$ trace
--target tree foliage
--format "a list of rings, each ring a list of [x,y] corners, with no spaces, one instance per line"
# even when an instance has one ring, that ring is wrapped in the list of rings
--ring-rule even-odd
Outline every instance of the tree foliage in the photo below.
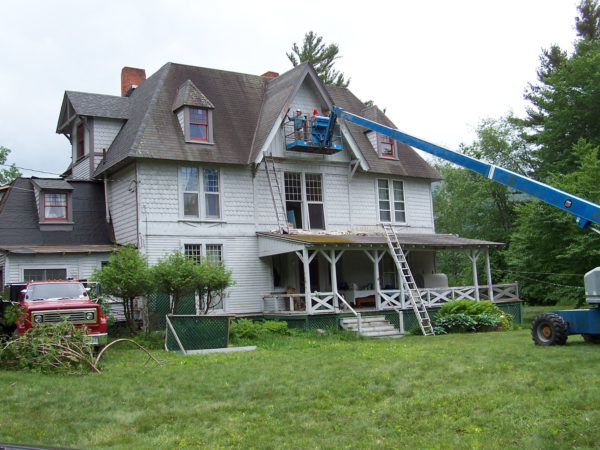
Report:
[[[0,185],[4,185],[10,183],[15,179],[21,176],[20,172],[13,164],[7,168],[0,169]],[[0,165],[5,165],[9,154],[12,151],[6,147],[0,146]]]
[[[536,161],[535,174],[543,180],[553,174],[566,174],[577,169],[576,155],[571,151],[579,139],[583,138],[593,145],[600,145],[600,110],[597,106],[600,102],[600,34],[599,29],[600,10],[596,0],[582,0],[578,8],[580,15],[575,23],[580,40],[575,45],[574,52],[570,55],[555,45],[541,54],[537,82],[529,85],[524,98],[531,103],[527,109],[527,117],[519,123],[524,127],[526,139],[536,146]]]
[[[227,270],[222,263],[217,263],[209,259],[204,259],[198,262],[186,256],[180,251],[175,251],[158,261],[156,265],[152,267],[152,275],[156,289],[174,296],[170,314],[178,314],[180,303],[183,296],[197,292],[202,300],[203,308],[205,314],[220,302],[224,294],[225,289],[233,284],[231,271]]]
[[[136,298],[148,294],[152,287],[150,275],[146,260],[142,254],[132,245],[127,245],[119,248],[110,258],[108,265],[104,266],[101,270],[95,270],[92,276],[92,280],[100,282],[103,292],[121,299],[124,309],[125,318],[132,333],[136,334],[137,328],[134,316],[134,303]]]
[[[578,228],[572,215],[538,200],[533,200],[516,205],[517,218],[506,258],[509,266],[519,280],[521,297],[531,303],[583,303],[584,298],[583,283],[583,274],[598,265],[600,257],[600,241],[597,234]],[[578,169],[562,177],[556,177],[550,180],[552,185],[596,203],[600,203],[600,191],[597,184],[600,179],[600,163],[598,159],[598,149],[581,138],[574,148],[573,152],[578,165]]]
[[[293,44],[291,52],[285,53],[294,67],[303,62],[308,61],[313,65],[320,79],[327,85],[331,85],[341,87],[347,87],[351,79],[346,80],[344,74],[334,69],[334,64],[336,60],[340,58],[338,45],[334,43],[327,45],[323,42],[323,38],[311,30],[305,34],[301,49],[296,42]]]

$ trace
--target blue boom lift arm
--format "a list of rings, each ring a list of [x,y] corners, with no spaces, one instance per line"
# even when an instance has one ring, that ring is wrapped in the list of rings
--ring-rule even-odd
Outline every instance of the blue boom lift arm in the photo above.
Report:
[[[577,224],[582,228],[589,228],[600,233],[595,226],[600,224],[600,205],[594,203],[514,172],[441,147],[356,115],[334,106],[330,118],[329,130],[333,130],[336,119],[352,122],[365,128],[388,136],[396,140],[476,172],[492,180],[530,195],[575,216]],[[535,318],[532,324],[532,338],[537,345],[561,345],[566,343],[567,336],[573,334],[581,334],[586,341],[600,343],[600,266],[585,274],[586,301],[598,307],[582,310],[565,310],[542,314]]]
[[[332,106],[330,128],[334,128],[336,119],[351,122],[373,131],[383,134],[401,142],[471,170],[497,182],[528,194],[549,204],[570,213],[575,216],[577,224],[583,228],[587,227],[599,233],[600,231],[591,224],[600,225],[600,205],[589,201],[512,171],[484,162],[468,156],[439,146],[420,139],[348,112],[339,107]]]

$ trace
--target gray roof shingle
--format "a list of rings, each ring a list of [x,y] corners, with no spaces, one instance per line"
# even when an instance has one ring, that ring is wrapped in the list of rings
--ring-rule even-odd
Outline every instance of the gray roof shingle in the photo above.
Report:
[[[306,62],[275,78],[265,77],[171,63],[167,63],[137,88],[129,98],[129,117],[107,152],[105,161],[101,162],[95,172],[96,176],[126,164],[133,158],[145,158],[223,164],[235,164],[246,165],[256,160],[271,131],[286,110],[301,84],[315,70]],[[363,130],[355,125],[349,124],[351,135],[360,148],[371,170],[376,173],[431,179],[440,179],[439,174],[431,167],[409,146],[399,143],[399,159],[395,161],[381,159],[373,149]],[[213,118],[214,144],[186,142],[174,110],[189,101],[203,103],[205,99],[214,107]],[[326,103],[331,102],[360,116],[365,110],[364,104],[346,88],[325,87],[321,90],[327,98]],[[378,118],[383,120],[386,125],[394,125],[377,109]]]
[[[112,230],[105,217],[103,185],[99,182],[81,181],[70,181],[74,225],[72,231],[40,231],[39,221],[32,180],[25,178],[18,178],[13,182],[9,191],[5,194],[0,207],[0,247],[29,246],[61,246],[112,245]],[[36,183],[46,182],[54,187],[56,181],[63,180],[51,180],[35,179]]]

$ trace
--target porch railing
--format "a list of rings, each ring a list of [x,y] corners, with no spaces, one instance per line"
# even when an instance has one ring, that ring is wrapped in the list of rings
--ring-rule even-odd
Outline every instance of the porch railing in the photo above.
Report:
[[[290,294],[285,293],[264,295],[264,311],[269,313],[286,312],[295,312],[312,314],[340,312],[340,301],[355,314],[358,314],[342,296],[333,292],[311,292],[306,302],[306,295],[298,293]],[[476,300],[478,291],[480,300],[490,300],[490,285],[479,285],[477,292],[474,286],[434,288],[426,288],[420,289],[423,303],[428,307],[435,307],[450,301],[464,299]],[[406,296],[402,296],[402,290],[379,290],[380,298],[379,310],[403,310],[412,308]],[[497,303],[515,301],[519,301],[518,283],[504,284],[492,285],[493,301]]]

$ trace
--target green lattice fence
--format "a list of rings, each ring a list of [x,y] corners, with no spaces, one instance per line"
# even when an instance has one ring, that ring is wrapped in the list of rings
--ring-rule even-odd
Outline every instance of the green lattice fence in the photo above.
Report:
[[[231,316],[213,315],[202,316],[190,315],[167,315],[166,349],[170,351],[181,351],[186,352],[196,350],[223,348],[228,346],[229,327]]]
[[[512,322],[516,324],[523,324],[523,311],[522,302],[511,302],[509,303],[496,303],[497,306],[503,311],[513,316]]]
[[[166,326],[165,316],[170,313],[170,297],[168,294],[160,293],[153,293],[148,296],[149,318],[150,331],[164,331]],[[179,307],[177,311],[178,315],[196,315],[195,302],[195,297],[193,293],[189,295],[186,295],[180,299]]]

